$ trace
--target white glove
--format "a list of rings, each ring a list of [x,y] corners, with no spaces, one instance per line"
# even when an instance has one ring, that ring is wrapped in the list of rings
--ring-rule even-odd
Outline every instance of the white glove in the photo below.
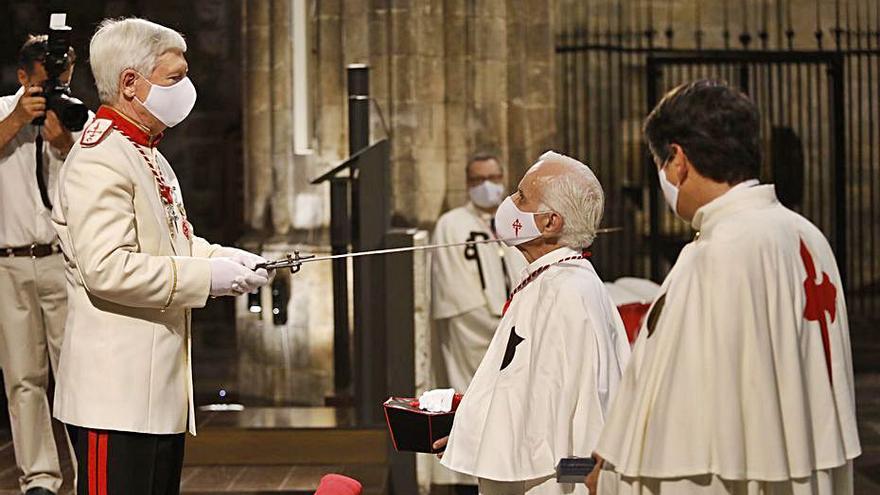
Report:
[[[211,270],[211,281],[210,296],[216,296],[241,295],[250,292],[254,292],[260,287],[270,283],[265,270],[254,271],[244,265],[225,257],[209,258]]]
[[[268,262],[261,256],[255,254],[241,249],[230,247],[222,247],[215,252],[214,257],[222,257],[229,258],[238,263],[252,270],[259,264]],[[268,273],[266,269],[261,268],[255,272],[269,279],[269,284],[274,279],[275,271]]]

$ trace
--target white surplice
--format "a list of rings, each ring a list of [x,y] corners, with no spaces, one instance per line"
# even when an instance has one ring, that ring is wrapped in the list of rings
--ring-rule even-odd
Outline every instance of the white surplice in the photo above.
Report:
[[[463,246],[436,250],[432,255],[432,314],[435,334],[434,373],[435,387],[452,387],[463,394],[466,390],[491,341],[500,318],[504,303],[526,265],[525,258],[517,249],[500,243],[489,243],[467,247]],[[478,210],[471,202],[464,206],[449,211],[439,218],[432,239],[433,243],[460,243],[472,240],[482,240],[496,238],[491,226],[492,215]],[[436,484],[475,484],[477,480],[437,465],[432,473],[432,482]]]
[[[692,223],[700,235],[684,249],[664,282],[634,346],[633,357],[614,400],[597,451],[614,469],[601,473],[600,494],[656,494],[661,479],[671,493],[845,493],[850,461],[861,453],[856,424],[852,364],[846,305],[835,257],[823,234],[810,222],[780,204],[771,185],[735,188],[698,210]]]
[[[589,456],[595,446],[605,419],[605,410],[618,384],[630,353],[623,323],[602,282],[589,261],[582,258],[559,262],[581,253],[572,249],[560,247],[528,265],[524,278],[545,266],[550,266],[515,295],[458,410],[442,464],[456,471],[493,481],[516,482],[541,479],[553,474],[559,459],[569,456]],[[543,485],[555,493],[585,493],[584,485]]]

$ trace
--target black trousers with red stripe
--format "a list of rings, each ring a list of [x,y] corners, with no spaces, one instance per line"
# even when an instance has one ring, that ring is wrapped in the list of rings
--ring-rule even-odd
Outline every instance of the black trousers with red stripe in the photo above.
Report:
[[[185,433],[175,434],[149,434],[91,429],[67,425],[69,436],[73,445],[78,464],[77,479],[77,495],[178,495],[180,491],[180,480],[184,453]]]

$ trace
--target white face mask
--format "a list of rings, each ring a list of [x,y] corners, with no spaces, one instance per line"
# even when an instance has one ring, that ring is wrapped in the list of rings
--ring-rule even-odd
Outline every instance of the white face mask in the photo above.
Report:
[[[194,106],[197,96],[196,90],[189,78],[185,77],[171,86],[162,86],[151,83],[147,78],[140,76],[152,86],[145,101],[136,98],[151,114],[168,127],[173,127],[185,119],[189,114]]]
[[[476,186],[469,188],[468,193],[471,200],[478,207],[487,209],[497,207],[501,202],[504,195],[505,189],[503,185],[487,180]]]
[[[542,233],[536,224],[535,217],[540,212],[524,212],[518,209],[514,203],[512,197],[508,196],[500,205],[495,215],[495,226],[498,236],[503,239],[505,244],[512,247],[540,237]]]
[[[671,207],[673,211],[678,217],[677,206],[679,191],[678,187],[671,183],[667,178],[662,168],[658,170],[659,182],[666,201]]]

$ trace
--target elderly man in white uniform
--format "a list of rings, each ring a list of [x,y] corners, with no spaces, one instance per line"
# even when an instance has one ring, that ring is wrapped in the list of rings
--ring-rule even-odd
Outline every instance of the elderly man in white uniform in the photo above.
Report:
[[[434,357],[435,387],[452,388],[461,393],[466,391],[486,351],[499,323],[503,307],[525,265],[525,259],[517,249],[500,243],[489,243],[436,251],[432,256],[432,313],[437,351]],[[469,159],[466,169],[469,202],[444,214],[439,218],[434,231],[433,242],[440,244],[497,239],[497,233],[494,224],[494,214],[505,196],[504,171],[496,156],[479,152]],[[432,473],[432,483],[442,485],[476,485],[476,479],[438,466]]]
[[[556,484],[555,466],[562,457],[590,455],[604,424],[605,410],[616,389],[630,353],[623,323],[604,285],[588,258],[587,248],[591,245],[602,216],[604,195],[597,178],[587,166],[571,158],[549,151],[524,175],[517,192],[502,203],[495,217],[499,235],[518,247],[529,263],[503,311],[504,315],[489,348],[459,408],[442,462],[448,468],[478,477],[480,492],[487,495],[587,493],[584,485]]]
[[[432,256],[432,312],[442,354],[438,361],[437,386],[454,388],[459,392],[465,392],[489,344],[500,319],[503,307],[526,263],[524,258],[516,248],[497,243],[491,243],[452,249],[437,250]],[[476,154],[469,162],[466,168],[469,202],[444,214],[438,219],[433,238],[434,243],[457,243],[496,239],[497,233],[494,224],[494,215],[505,194],[503,169],[495,156],[487,154]]]
[[[53,218],[66,260],[69,309],[55,396],[55,416],[67,425],[78,461],[78,494],[179,494],[185,431],[195,432],[191,362],[191,309],[204,306],[209,296],[239,295],[270,282],[265,270],[252,270],[263,258],[240,250],[212,245],[195,235],[187,216],[174,171],[156,147],[165,129],[183,121],[195,104],[196,92],[187,75],[184,38],[175,31],[142,19],[104,20],[90,43],[90,60],[102,106],[71,151],[61,171]]]
[[[722,83],[704,80],[680,86],[666,95],[645,121],[645,134],[656,163],[664,195],[678,216],[690,222],[699,235],[680,253],[648,315],[596,451],[605,464],[586,480],[592,485],[598,475],[599,494],[728,494],[844,495],[852,493],[852,460],[861,452],[856,426],[851,354],[843,287],[832,250],[822,233],[803,217],[779,204],[773,185],[759,185],[757,179],[761,165],[760,118],[756,107],[746,96]]]

